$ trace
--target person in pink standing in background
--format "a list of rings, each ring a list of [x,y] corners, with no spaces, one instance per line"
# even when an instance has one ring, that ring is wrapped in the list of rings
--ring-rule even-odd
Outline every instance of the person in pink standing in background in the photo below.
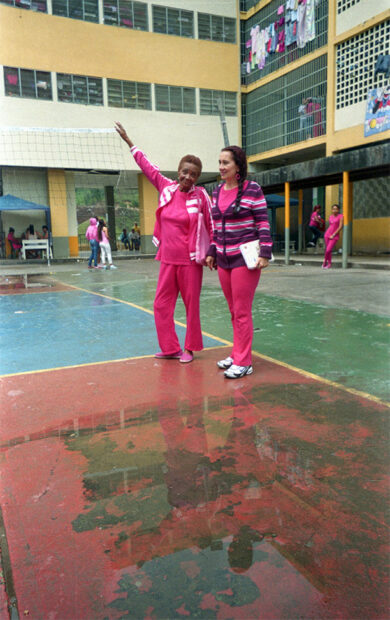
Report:
[[[339,234],[343,227],[343,216],[340,212],[339,204],[334,204],[331,210],[332,212],[329,218],[329,226],[324,236],[325,244],[326,247],[325,252],[324,261],[322,267],[324,269],[330,269],[332,260],[332,251],[334,247],[339,239]]]
[[[203,349],[203,341],[200,320],[200,295],[204,268],[195,261],[196,236],[199,210],[203,213],[205,224],[211,239],[212,235],[211,214],[211,203],[207,193],[203,188],[196,188],[195,185],[201,173],[202,165],[200,159],[193,155],[186,155],[180,160],[178,168],[178,182],[168,178],[160,173],[158,168],[149,161],[141,150],[135,146],[120,123],[116,122],[115,129],[123,140],[127,143],[136,162],[150,182],[155,186],[159,193],[159,202],[156,214],[156,221],[153,238],[153,242],[158,248],[156,259],[161,261],[154,306],[155,323],[161,352],[154,354],[157,358],[179,359],[183,364],[193,361],[193,352]],[[187,324],[184,351],[182,351],[175,329],[174,312],[179,292],[185,305]]]

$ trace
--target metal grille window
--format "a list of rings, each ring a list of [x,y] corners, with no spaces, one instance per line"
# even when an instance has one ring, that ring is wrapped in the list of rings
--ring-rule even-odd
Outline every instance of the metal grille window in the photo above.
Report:
[[[30,10],[42,12],[47,12],[47,0],[0,0],[0,2],[7,5]]]
[[[53,15],[61,16],[93,22],[99,22],[98,4],[98,0],[52,0],[52,9]]]
[[[155,85],[156,110],[160,111],[189,113],[196,114],[195,93],[195,89],[193,88],[180,87],[161,85]]]
[[[144,83],[107,79],[108,101],[108,106],[151,110],[151,85],[147,83]]]
[[[280,53],[276,52],[268,55],[263,69],[253,69],[250,73],[246,73],[246,67],[249,52],[245,43],[251,39],[251,29],[257,25],[262,30],[279,20],[280,16],[277,12],[281,3],[280,0],[272,0],[269,4],[246,21],[243,24],[241,35],[242,84],[249,84],[264,77],[277,70],[327,44],[328,20],[328,0],[322,0],[316,5],[315,14],[315,30],[316,34],[315,39],[309,42],[302,48],[298,48],[295,43],[285,47],[285,51]]]
[[[347,10],[356,4],[360,2],[360,0],[337,0],[337,13],[339,14]]]
[[[51,74],[47,72],[10,67],[4,67],[4,76],[5,92],[6,96],[10,96],[37,99],[52,100]]]
[[[326,54],[281,77],[276,79],[246,95],[244,104],[245,108],[246,125],[243,130],[246,151],[249,155],[265,152],[270,150],[321,136],[326,133],[327,58]]]
[[[236,19],[221,16],[202,13],[198,13],[198,31],[200,39],[227,42],[232,43],[236,42]]]
[[[58,73],[57,76],[57,82],[58,100],[62,102],[75,103],[89,105],[103,105],[103,94],[102,79],[93,77]]]
[[[243,11],[247,11],[258,3],[258,0],[240,0],[240,10]]]
[[[153,17],[153,30],[154,32],[191,38],[194,38],[194,16],[193,12],[180,9],[175,9],[167,7],[153,5],[152,9]]]
[[[220,101],[222,105],[222,108],[226,116],[237,116],[237,97],[235,92],[200,89],[200,115],[218,115],[219,113],[218,102]]]
[[[366,100],[368,90],[385,86],[390,79],[383,73],[375,74],[375,66],[378,56],[390,54],[390,19],[343,42],[337,46],[336,57],[336,109],[343,108]]]
[[[113,25],[140,30],[148,31],[148,24],[147,5],[142,2],[135,2],[128,0],[104,0],[103,6],[104,18],[104,23],[108,25]]]

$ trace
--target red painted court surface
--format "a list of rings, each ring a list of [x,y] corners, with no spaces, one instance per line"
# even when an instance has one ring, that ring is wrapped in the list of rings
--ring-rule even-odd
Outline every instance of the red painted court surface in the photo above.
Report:
[[[388,530],[384,514],[387,497],[388,409],[383,405],[256,357],[254,375],[228,383],[214,363],[221,350],[203,351],[191,365],[147,358],[6,377],[1,380],[5,406],[2,417],[2,475],[1,498],[9,557],[7,590],[20,617],[60,619],[131,618],[386,618],[388,606]]]

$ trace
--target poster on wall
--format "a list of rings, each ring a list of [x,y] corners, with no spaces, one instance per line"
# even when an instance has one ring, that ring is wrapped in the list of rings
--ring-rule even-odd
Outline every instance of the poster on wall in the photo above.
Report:
[[[390,84],[385,87],[371,90],[368,92],[366,112],[364,127],[364,136],[367,137],[390,129]]]

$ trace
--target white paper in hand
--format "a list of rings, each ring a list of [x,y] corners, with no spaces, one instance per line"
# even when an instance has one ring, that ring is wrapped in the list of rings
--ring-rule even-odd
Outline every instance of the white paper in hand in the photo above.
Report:
[[[252,269],[256,268],[257,261],[259,257],[260,247],[259,240],[254,240],[240,245],[239,247],[248,269]]]

